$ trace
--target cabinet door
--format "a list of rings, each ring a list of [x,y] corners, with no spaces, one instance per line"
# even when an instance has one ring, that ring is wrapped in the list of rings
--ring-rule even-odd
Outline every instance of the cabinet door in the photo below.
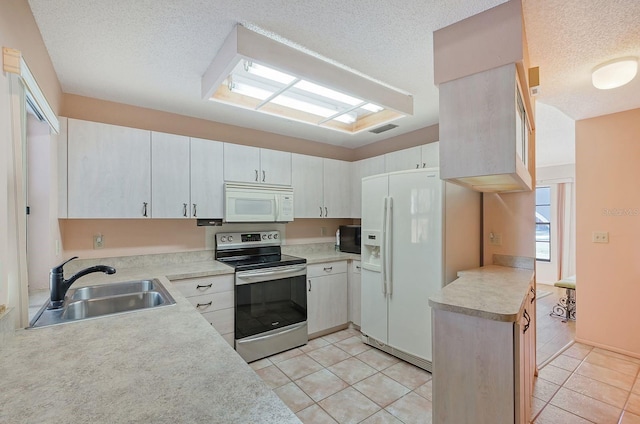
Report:
[[[259,177],[260,182],[271,184],[291,185],[292,177],[291,153],[266,149],[260,149],[260,153],[261,173]]]
[[[195,138],[191,138],[191,205],[189,215],[194,218],[223,218],[223,199],[224,183],[223,166],[224,162],[223,155],[223,143],[216,141]]]
[[[361,326],[361,262],[353,260],[350,265],[349,276],[349,319],[354,325]]]
[[[381,155],[351,163],[351,195],[350,199],[351,209],[351,218],[361,218],[361,214],[362,182],[362,178],[374,175],[385,173],[384,164],[384,155]]]
[[[260,149],[255,147],[234,144],[228,143],[224,143],[224,181],[233,181],[257,183],[260,179]]]
[[[292,184],[294,192],[294,218],[320,218],[324,216],[323,201],[323,159],[319,157],[296,154],[292,154]]]
[[[351,216],[350,190],[346,187],[351,183],[349,162],[324,158],[323,161],[323,170],[324,203],[323,207],[324,211],[324,217],[335,218],[347,218]]]
[[[150,131],[92,122],[68,119],[68,218],[139,218],[151,216],[151,164]]]
[[[189,164],[190,150],[188,137],[163,133],[151,132],[151,145],[152,175],[151,182],[152,194],[151,198],[153,210],[152,218],[186,218],[190,216],[188,212],[189,206],[190,179]]]
[[[416,169],[422,166],[420,162],[421,156],[421,149],[419,146],[388,153],[384,155],[385,161],[385,172],[392,172],[412,169]]]
[[[312,278],[308,278],[307,287],[308,327],[308,333],[311,334],[348,323],[347,292],[347,274],[343,273]]]
[[[423,168],[430,168],[439,167],[439,142],[436,141],[425,145],[421,146],[421,157],[422,161],[421,166]]]

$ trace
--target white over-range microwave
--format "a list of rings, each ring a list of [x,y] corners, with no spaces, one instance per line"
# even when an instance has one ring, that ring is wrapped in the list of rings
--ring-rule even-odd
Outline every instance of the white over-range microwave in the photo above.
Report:
[[[288,222],[293,221],[293,188],[289,186],[244,183],[238,182],[225,182],[224,186],[225,196],[225,221],[230,223],[235,222]]]

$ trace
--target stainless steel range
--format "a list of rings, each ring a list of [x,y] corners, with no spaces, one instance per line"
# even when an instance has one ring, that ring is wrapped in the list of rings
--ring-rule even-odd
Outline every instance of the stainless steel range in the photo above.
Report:
[[[308,340],[307,325],[306,270],[306,259],[281,254],[281,241],[279,231],[244,233],[217,233],[216,238],[216,259],[235,268],[235,348],[242,358],[250,362],[293,348],[306,344]]]

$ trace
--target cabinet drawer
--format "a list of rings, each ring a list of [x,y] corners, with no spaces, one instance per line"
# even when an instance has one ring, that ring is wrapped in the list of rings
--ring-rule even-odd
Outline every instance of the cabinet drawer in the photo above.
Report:
[[[202,316],[221,334],[234,333],[234,309],[232,308],[217,311],[207,312],[203,313]]]
[[[346,273],[347,271],[347,261],[339,261],[335,262],[308,265],[307,270],[307,277],[310,278],[333,274]]]
[[[199,295],[216,293],[229,291],[233,291],[234,285],[234,277],[233,273],[228,275],[224,275],[189,279],[171,281],[177,289],[186,297],[198,296]]]
[[[195,296],[187,298],[196,308],[200,313],[215,311],[223,309],[234,308],[234,291],[226,291],[224,292],[207,294],[198,296]]]

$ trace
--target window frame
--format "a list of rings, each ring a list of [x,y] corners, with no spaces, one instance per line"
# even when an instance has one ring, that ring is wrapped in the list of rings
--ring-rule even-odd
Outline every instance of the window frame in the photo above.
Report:
[[[535,222],[536,230],[536,234],[539,225],[547,226],[548,230],[548,241],[538,241],[536,238],[536,261],[545,262],[551,263],[551,251],[552,237],[551,216],[549,216],[549,222],[545,223],[541,223]],[[552,188],[548,184],[543,186],[536,186],[536,201],[535,205],[537,214],[538,210],[538,206],[549,206],[549,215],[551,215],[552,192]],[[549,189],[549,203],[538,203],[537,197],[537,189]],[[549,253],[548,258],[539,258],[538,255],[538,248],[537,250],[538,243],[544,243],[548,244],[548,251]]]

